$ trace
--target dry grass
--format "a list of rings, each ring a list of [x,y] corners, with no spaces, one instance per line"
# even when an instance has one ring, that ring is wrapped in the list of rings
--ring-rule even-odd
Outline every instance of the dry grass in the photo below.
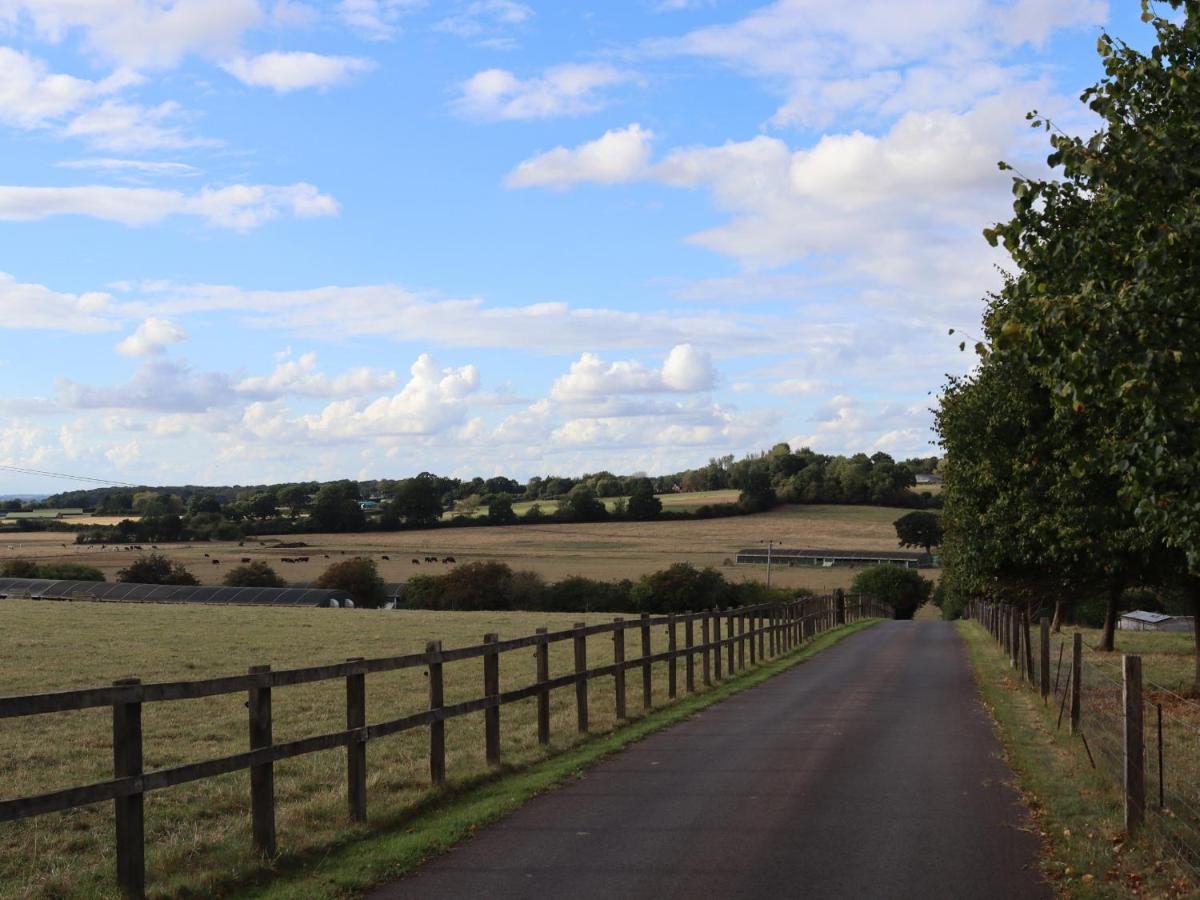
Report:
[[[607,580],[638,577],[681,561],[720,568],[727,577],[736,581],[766,578],[763,566],[733,566],[737,549],[756,546],[768,539],[786,547],[890,550],[898,547],[892,523],[908,510],[865,506],[790,506],[757,515],[722,519],[632,523],[556,524],[334,535],[325,534],[286,536],[279,540],[305,542],[305,549],[278,549],[269,537],[240,546],[233,542],[160,545],[162,551],[183,562],[205,584],[219,584],[225,572],[244,557],[270,562],[288,581],[311,581],[341,555],[366,555],[375,559],[386,581],[403,581],[418,573],[442,573],[449,565],[411,564],[413,558],[454,556],[458,564],[475,560],[501,560],[516,569],[532,569],[552,582],[575,574]],[[121,548],[73,545],[68,534],[16,533],[0,544],[0,559],[20,557],[84,563],[100,568],[110,580],[139,554]],[[850,585],[855,569],[774,568],[772,584],[787,587],[806,587],[822,592]],[[281,557],[310,556],[308,564],[281,563]]]
[[[445,613],[243,608],[4,600],[4,653],[0,658],[0,681],[4,695],[101,685],[126,675],[156,681],[241,673],[252,665],[268,663],[279,668],[422,651],[428,639],[441,639],[447,648],[478,643],[485,633],[498,632],[502,638],[531,634],[536,627],[565,628],[584,616],[516,613]],[[243,772],[156,792],[147,797],[147,861],[151,895],[206,895],[244,878],[260,865],[249,848],[248,775]],[[111,803],[0,825],[0,897],[113,896]],[[111,721],[107,708],[8,720],[4,723],[0,772],[0,797],[9,798],[111,778]],[[276,764],[279,843],[285,853],[312,853],[364,829],[346,818],[344,752],[330,751]],[[247,749],[245,696],[232,695],[193,701],[147,704],[143,709],[146,766],[152,769],[225,755]],[[373,822],[394,820],[429,793],[426,728],[369,744],[369,802]],[[287,740],[344,728],[344,684],[336,681],[274,690],[274,739]],[[376,722],[419,711],[427,706],[427,681],[422,668],[367,677],[368,722]],[[448,772],[457,781],[485,773],[482,714],[447,722]],[[536,742],[536,702],[530,699],[501,710],[504,762],[527,764],[548,755]],[[476,659],[445,666],[447,704],[482,695],[482,662]],[[577,742],[573,689],[552,694],[552,752]],[[605,677],[589,686],[593,733],[615,728],[613,680]],[[521,649],[501,656],[502,691],[535,681],[534,653]],[[589,666],[612,661],[612,639],[602,635],[588,640]],[[572,670],[570,641],[552,645],[551,678]],[[654,670],[654,705],[666,704],[666,664]],[[640,676],[629,672],[629,711],[640,711]],[[628,632],[627,654],[635,657],[640,649],[636,632]],[[654,628],[654,648],[666,648],[665,628]]]

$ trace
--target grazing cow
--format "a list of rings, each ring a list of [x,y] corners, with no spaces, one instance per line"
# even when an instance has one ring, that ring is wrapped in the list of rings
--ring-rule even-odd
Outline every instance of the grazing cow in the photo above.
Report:
[[[386,555],[382,555],[381,558],[382,560],[386,560],[390,561],[390,556]]]
[[[330,559],[329,554],[324,554],[324,558],[328,559],[329,557]]]
[[[210,556],[210,554],[206,552],[206,553],[203,554],[205,558],[211,557]]]
[[[152,545],[152,549],[154,550],[158,550],[157,545]]]
[[[240,561],[244,564],[249,563],[251,562],[251,558],[246,557],[242,557]]]
[[[453,556],[448,556],[441,561],[446,564],[450,564],[457,562]]]
[[[281,558],[281,562],[286,563],[292,563],[294,560],[290,558]]]
[[[438,558],[435,556],[426,556],[425,559],[426,562],[437,562]]]
[[[211,563],[215,565],[219,565],[221,560],[217,559],[213,559],[212,558]]]
[[[418,558],[413,558],[411,561],[412,565],[420,565],[420,560],[416,559]]]

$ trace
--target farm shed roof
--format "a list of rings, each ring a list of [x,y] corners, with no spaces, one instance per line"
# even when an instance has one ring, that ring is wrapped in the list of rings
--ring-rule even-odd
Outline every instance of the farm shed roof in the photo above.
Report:
[[[785,560],[789,558],[806,559],[855,559],[904,560],[921,561],[928,558],[926,554],[918,552],[895,551],[849,550],[818,549],[814,550],[776,548],[771,550],[772,559]],[[766,559],[768,552],[766,548],[750,548],[737,551],[739,556],[760,556]]]
[[[106,582],[0,578],[0,598],[71,599],[141,602],[165,602],[286,606],[317,606],[331,599],[343,600],[350,595],[345,591],[309,588],[297,589],[283,588],[154,585]]]
[[[1122,614],[1121,618],[1130,619],[1151,624],[1155,624],[1172,619],[1171,615],[1139,610]]]

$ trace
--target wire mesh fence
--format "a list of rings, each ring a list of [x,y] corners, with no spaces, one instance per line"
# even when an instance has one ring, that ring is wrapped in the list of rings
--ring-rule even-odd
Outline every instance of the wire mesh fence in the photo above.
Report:
[[[1078,735],[1092,765],[1122,790],[1128,802],[1142,803],[1141,825],[1164,855],[1173,856],[1196,883],[1200,885],[1200,704],[1139,673],[1136,688],[1128,684],[1119,654],[1106,653],[1085,641],[1082,632],[1050,634],[1048,612],[998,604],[974,603],[968,614],[992,634],[1018,677],[1053,710],[1056,729]]]

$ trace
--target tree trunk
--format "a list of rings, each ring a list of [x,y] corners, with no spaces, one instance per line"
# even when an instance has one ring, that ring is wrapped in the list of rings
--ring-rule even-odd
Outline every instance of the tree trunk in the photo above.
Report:
[[[1109,584],[1107,604],[1102,641],[1100,650],[1111,652],[1115,649],[1114,644],[1115,631],[1121,596],[1125,585],[1124,579],[1114,578]]]
[[[1195,670],[1193,690],[1193,696],[1200,697],[1200,578],[1191,578],[1194,645],[1195,649]]]
[[[1059,598],[1055,602],[1054,612],[1051,626],[1053,634],[1057,634],[1061,633],[1061,629],[1065,603],[1063,599]]]

